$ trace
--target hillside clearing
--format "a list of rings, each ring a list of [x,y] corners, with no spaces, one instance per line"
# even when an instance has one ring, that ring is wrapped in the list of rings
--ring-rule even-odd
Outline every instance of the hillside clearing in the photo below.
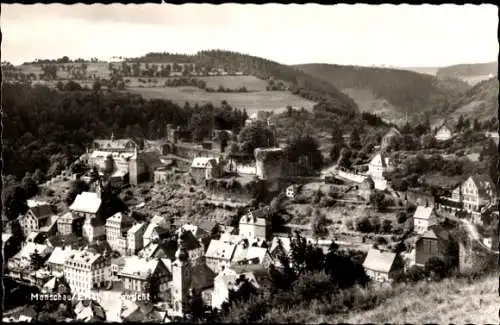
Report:
[[[208,93],[195,87],[159,88],[149,88],[131,87],[127,90],[141,94],[144,98],[149,99],[155,98],[169,100],[182,104],[188,102],[193,105],[196,103],[200,104],[209,103],[217,104],[224,100],[233,107],[241,109],[245,109],[249,112],[264,110],[272,111],[278,113],[284,111],[287,105],[295,107],[303,107],[308,110],[311,110],[315,103],[292,94],[288,92],[277,91],[273,92],[262,91],[245,93]]]
[[[396,107],[389,103],[386,99],[378,97],[369,89],[347,88],[340,90],[349,96],[355,101],[359,108],[361,112],[368,112],[377,115],[383,119],[395,123],[404,123],[405,115],[401,112]]]

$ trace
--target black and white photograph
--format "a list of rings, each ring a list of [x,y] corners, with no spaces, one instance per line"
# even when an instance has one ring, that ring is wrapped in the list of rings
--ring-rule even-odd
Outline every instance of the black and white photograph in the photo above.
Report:
[[[489,4],[241,4],[35,4],[1,4],[2,276],[2,322],[165,323],[425,324],[496,324],[500,323],[499,264],[499,152],[498,5]]]

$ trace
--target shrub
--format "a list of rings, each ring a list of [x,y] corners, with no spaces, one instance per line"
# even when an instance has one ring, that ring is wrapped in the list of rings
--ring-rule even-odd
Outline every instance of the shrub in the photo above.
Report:
[[[407,214],[404,212],[402,211],[397,214],[397,222],[400,224],[404,224],[402,223],[406,222],[407,218]]]
[[[376,240],[377,244],[380,245],[387,245],[387,240],[383,237],[382,236],[378,236]]]
[[[356,230],[360,232],[367,233],[372,232],[373,228],[369,218],[367,217],[361,217],[356,220]]]
[[[439,280],[442,279],[447,276],[448,272],[448,269],[445,262],[441,259],[438,257],[431,257],[425,264],[425,272],[430,275],[433,279]]]
[[[386,233],[390,233],[392,229],[392,221],[385,219],[382,223],[382,232]]]

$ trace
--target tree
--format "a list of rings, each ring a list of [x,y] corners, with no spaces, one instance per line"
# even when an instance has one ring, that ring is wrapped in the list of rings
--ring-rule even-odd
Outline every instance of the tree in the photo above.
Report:
[[[42,169],[37,168],[33,174],[32,177],[34,181],[38,184],[42,184],[45,179],[45,174],[40,170]]]
[[[387,219],[384,219],[383,223],[382,221],[382,232],[386,233],[390,233],[392,229],[392,221]]]
[[[68,206],[72,204],[78,194],[80,194],[85,191],[89,191],[89,187],[88,184],[81,180],[77,180],[72,182],[70,189],[67,193],[65,199],[66,203]]]
[[[407,218],[408,218],[406,213],[403,211],[402,211],[398,213],[396,217],[397,217],[397,222],[400,224],[402,224],[406,222]]]
[[[369,218],[365,216],[366,217],[361,217],[356,220],[356,230],[363,233],[367,233],[372,232],[373,228]]]
[[[351,132],[349,142],[350,148],[353,150],[358,150],[362,148],[361,142],[359,130],[357,128],[353,128],[353,129]]]
[[[437,257],[431,257],[425,264],[424,268],[425,268],[426,273],[430,275],[432,279],[438,280],[442,279],[447,275],[448,271],[446,264],[441,258]]]
[[[241,131],[239,135],[239,141],[241,145],[241,150],[245,153],[249,155],[253,155],[255,148],[266,148],[272,145],[273,134],[271,130],[262,122],[257,122],[244,127]]]
[[[376,191],[371,193],[369,198],[370,204],[374,205],[377,209],[379,211],[383,211],[386,209],[387,205],[387,203],[385,199],[385,195],[381,192],[380,191]]]
[[[312,229],[314,237],[317,238],[325,238],[328,234],[328,220],[324,214],[322,213],[317,209],[315,209],[313,213]]]
[[[102,85],[100,80],[95,80],[92,86],[92,89],[97,92],[100,90],[101,90]]]
[[[43,265],[44,260],[42,256],[39,253],[37,249],[35,249],[33,253],[30,256],[30,263],[34,270],[36,270],[40,269]]]
[[[5,214],[9,220],[14,220],[20,215],[25,213],[28,209],[27,202],[27,198],[25,190],[20,186],[12,186],[14,187],[7,188],[5,192],[4,206],[5,210]]]
[[[331,148],[330,151],[330,158],[332,162],[338,161],[342,147],[339,144],[335,143],[334,143]]]
[[[160,293],[159,288],[160,284],[160,280],[157,275],[156,275],[149,273],[145,283],[146,288],[146,292],[148,293],[150,298],[152,302],[156,302],[160,300],[159,293]]]
[[[456,124],[455,127],[457,131],[461,131],[463,129],[464,125],[464,119],[463,115],[460,115]]]
[[[352,153],[348,148],[345,147],[341,149],[339,158],[337,164],[339,167],[344,168],[348,168],[351,166],[351,162],[350,160]]]
[[[26,194],[26,198],[30,198],[34,196],[38,193],[38,186],[31,175],[27,173],[21,182],[21,186],[22,186]]]
[[[193,290],[188,299],[189,311],[193,318],[193,321],[196,321],[203,320],[204,314],[205,309],[203,300],[201,294],[198,290]]]
[[[288,141],[287,154],[289,161],[296,162],[307,170],[311,168],[315,170],[319,169],[323,163],[323,158],[321,153],[319,149],[319,144],[317,140],[308,134],[302,136],[300,133],[296,133],[289,136]]]
[[[224,152],[229,140],[229,134],[224,130],[223,130],[218,133],[218,134],[220,145],[220,151],[223,152]]]
[[[435,137],[431,134],[425,134],[422,138],[422,147],[425,149],[430,149],[435,147],[437,142],[436,141]]]

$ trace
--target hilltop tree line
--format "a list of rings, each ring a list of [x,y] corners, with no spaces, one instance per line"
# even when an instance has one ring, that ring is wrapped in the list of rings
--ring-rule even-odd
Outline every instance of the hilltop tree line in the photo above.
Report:
[[[131,62],[156,62],[195,63],[196,67],[203,67],[208,71],[214,68],[223,68],[227,71],[242,71],[267,81],[271,77],[273,77],[287,83],[291,84],[290,88],[293,93],[305,98],[315,101],[326,100],[330,101],[340,110],[354,111],[358,108],[354,101],[329,83],[316,78],[312,77],[305,73],[288,66],[272,61],[239,53],[219,50],[212,50],[208,51],[201,51],[192,56],[166,53],[150,53],[142,57],[128,60]]]

